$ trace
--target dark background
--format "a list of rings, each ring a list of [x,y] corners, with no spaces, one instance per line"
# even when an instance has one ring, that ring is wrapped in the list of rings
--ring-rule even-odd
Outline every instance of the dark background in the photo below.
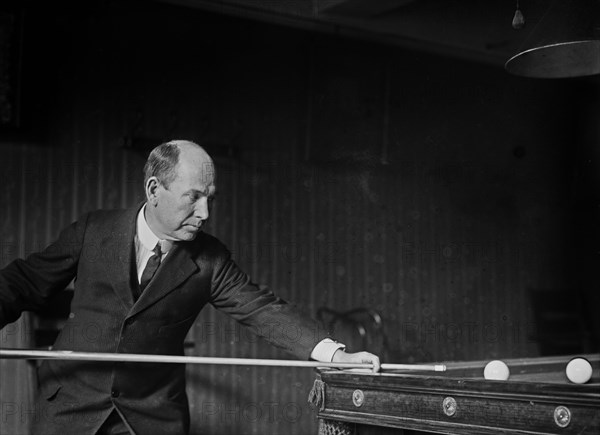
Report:
[[[581,353],[598,350],[598,237],[600,110],[600,77],[552,80],[513,77],[497,66],[404,49],[400,47],[267,24],[198,10],[138,1],[97,1],[79,5],[44,4],[8,5],[23,17],[18,81],[22,123],[0,134],[3,169],[0,176],[2,265],[42,248],[80,214],[98,208],[130,207],[143,199],[141,171],[148,148],[166,139],[185,138],[204,144],[217,160],[219,193],[209,230],[229,246],[239,264],[257,280],[314,316],[323,306],[336,311],[363,309],[382,316],[381,327],[367,311],[354,315],[368,330],[363,340],[352,325],[326,315],[353,351],[365,346],[390,362],[452,361]],[[303,369],[214,367],[189,367],[189,387],[194,433],[316,433],[316,417],[305,403],[315,375]],[[208,356],[287,358],[213,310],[204,312],[189,336],[189,353]],[[28,364],[1,361],[2,433],[23,433],[32,417],[33,372]],[[2,330],[1,347],[32,347],[35,316]]]

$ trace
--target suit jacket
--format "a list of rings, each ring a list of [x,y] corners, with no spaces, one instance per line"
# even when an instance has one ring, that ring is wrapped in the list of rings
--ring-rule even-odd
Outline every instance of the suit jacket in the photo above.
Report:
[[[141,205],[127,210],[91,212],[62,231],[57,241],[41,252],[13,262],[0,272],[0,328],[18,318],[22,311],[39,309],[54,293],[61,290],[75,277],[75,289],[70,315],[55,344],[54,350],[183,355],[183,341],[201,309],[209,303],[265,337],[269,342],[303,359],[308,359],[315,344],[327,336],[312,320],[301,315],[291,306],[268,290],[258,287],[236,266],[224,245],[212,236],[200,232],[194,241],[176,243],[139,299],[134,303],[131,286],[136,285],[134,245],[136,217]],[[35,434],[93,434],[116,406],[137,434],[186,434],[189,428],[189,411],[185,388],[185,366],[177,364],[131,363],[107,363],[48,360],[42,363],[38,375],[40,392],[33,417]],[[293,335],[289,330],[290,324],[295,326]]]

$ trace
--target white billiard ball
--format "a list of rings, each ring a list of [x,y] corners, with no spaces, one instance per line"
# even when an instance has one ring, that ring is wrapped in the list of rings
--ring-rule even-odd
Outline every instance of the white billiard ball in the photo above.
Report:
[[[484,369],[484,378],[488,380],[508,380],[510,372],[508,367],[503,361],[497,360],[493,360],[486,365]]]
[[[582,384],[587,382],[591,379],[592,375],[592,367],[588,360],[584,358],[574,358],[566,365],[566,374],[568,379],[572,382],[578,384]]]

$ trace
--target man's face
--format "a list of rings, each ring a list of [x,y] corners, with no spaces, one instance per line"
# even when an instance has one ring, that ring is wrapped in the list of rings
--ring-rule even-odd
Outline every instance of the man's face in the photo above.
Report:
[[[161,183],[156,180],[156,186],[152,192],[153,196],[147,206],[146,217],[150,226],[159,238],[168,240],[187,241],[193,240],[200,230],[201,225],[209,218],[210,204],[216,191],[214,164],[210,161],[200,161],[193,159],[180,158],[176,171],[177,175],[174,181],[167,188]]]

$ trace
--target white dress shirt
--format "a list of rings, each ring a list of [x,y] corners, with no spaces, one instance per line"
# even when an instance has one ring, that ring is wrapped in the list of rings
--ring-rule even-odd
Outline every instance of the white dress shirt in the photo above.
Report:
[[[161,262],[162,262],[174,244],[172,241],[162,240],[157,237],[150,228],[145,218],[145,211],[146,205],[144,205],[138,214],[137,218],[135,242],[136,260],[138,283],[140,283],[143,272],[150,257],[154,255],[154,249],[159,241],[161,245]]]

